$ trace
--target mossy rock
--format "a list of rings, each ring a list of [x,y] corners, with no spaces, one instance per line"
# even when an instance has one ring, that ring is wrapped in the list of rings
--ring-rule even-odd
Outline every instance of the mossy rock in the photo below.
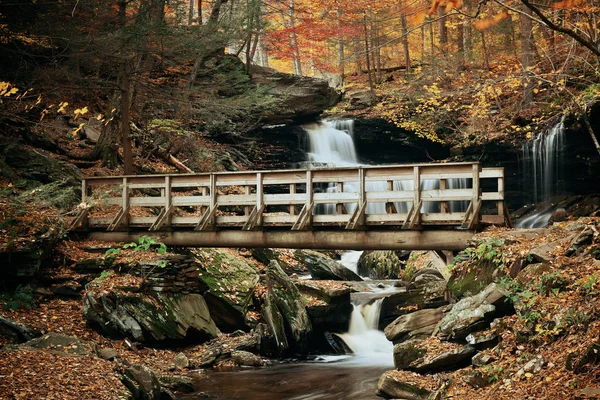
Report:
[[[484,289],[484,288],[505,274],[502,269],[504,263],[503,258],[503,252],[504,244],[502,240],[493,239],[479,243],[475,248],[470,248],[460,253],[455,260],[456,267],[452,269],[451,275],[448,282],[448,289],[455,298],[462,298],[475,295]]]
[[[220,330],[231,332],[239,329],[248,330],[245,317],[252,299],[255,287],[260,277],[254,267],[222,250],[214,249],[203,249],[197,253],[197,257],[200,262],[199,280],[208,287],[205,297],[213,318]]]
[[[405,264],[405,253],[394,251],[365,251],[361,256],[357,265],[358,274],[361,276],[367,276],[372,279],[398,279],[402,277]]]
[[[309,344],[312,334],[312,325],[301,294],[294,284],[281,268],[276,261],[271,261],[267,269],[267,284],[268,290],[263,309],[263,316],[273,335],[277,340],[279,351],[284,354],[290,351],[305,353],[310,350]]]
[[[130,337],[137,341],[144,342],[158,342],[171,340],[194,339],[198,341],[204,341],[217,336],[218,331],[211,317],[206,302],[200,294],[152,293],[133,292],[128,290],[115,290],[109,291],[96,288],[93,281],[89,286],[84,298],[83,313],[88,321],[109,335]]]

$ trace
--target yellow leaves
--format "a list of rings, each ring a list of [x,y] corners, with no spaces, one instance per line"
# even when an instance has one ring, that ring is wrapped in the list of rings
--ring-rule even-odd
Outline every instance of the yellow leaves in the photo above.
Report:
[[[76,120],[81,116],[86,114],[87,112],[88,114],[88,110],[87,106],[80,109],[76,109],[74,112],[74,120]]]
[[[497,14],[490,18],[481,19],[476,21],[474,25],[477,30],[484,30],[496,25],[497,24],[504,19],[509,18],[509,14],[506,10],[502,10],[501,12]]]
[[[14,87],[8,82],[0,81],[0,97],[9,97],[18,93],[19,89],[15,87]],[[1,105],[2,101],[0,98],[0,103]]]
[[[78,133],[82,130],[85,125],[85,123],[81,123],[77,128],[73,130],[72,135],[74,137],[76,137]]]
[[[61,102],[57,111],[57,113],[62,114],[66,114],[66,107],[70,104],[67,102]]]

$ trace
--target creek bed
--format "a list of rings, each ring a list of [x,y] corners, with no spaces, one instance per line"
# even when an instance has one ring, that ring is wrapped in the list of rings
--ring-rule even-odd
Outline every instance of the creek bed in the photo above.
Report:
[[[385,371],[393,368],[393,364],[385,365],[371,358],[347,356],[338,361],[332,362],[319,362],[279,364],[268,368],[225,372],[208,371],[196,377],[194,384],[201,392],[179,397],[186,400],[203,398],[225,400],[359,400],[381,399],[375,395],[378,379]],[[325,361],[335,359],[327,355]]]

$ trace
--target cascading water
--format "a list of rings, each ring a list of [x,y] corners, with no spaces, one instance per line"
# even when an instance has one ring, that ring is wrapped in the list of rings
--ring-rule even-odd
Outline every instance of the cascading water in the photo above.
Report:
[[[351,315],[350,324],[348,332],[341,334],[337,334],[347,345],[358,359],[361,364],[393,365],[393,343],[387,340],[383,332],[377,329],[378,327],[381,305],[383,297],[370,302],[362,304],[353,304],[353,311]]]
[[[523,146],[521,164],[525,184],[524,193],[531,193],[531,198],[534,203],[550,201],[552,197],[560,193],[562,189],[565,139],[564,116],[560,122],[547,131],[539,133],[536,137],[529,141]],[[553,211],[553,207],[549,207],[518,222],[516,226],[522,228],[538,228],[546,226]]]
[[[338,120],[334,121],[325,121],[303,126],[308,135],[309,147],[307,154],[309,167],[327,166],[331,167],[342,166],[355,166],[359,164],[353,138],[354,120]],[[385,203],[369,203],[366,210],[367,214],[386,214]],[[393,186],[395,191],[411,191],[414,187],[413,180],[407,181],[394,181]],[[366,191],[387,191],[387,182],[366,182]],[[449,189],[469,187],[469,179],[448,179]],[[316,209],[316,213],[331,214],[337,213],[335,204],[323,204]],[[420,183],[423,190],[432,190],[439,189],[439,180],[425,180]],[[468,203],[463,201],[450,202],[450,212],[466,211]],[[439,212],[439,205],[432,202],[424,202],[422,206],[422,212]],[[409,213],[410,203],[404,202],[399,202],[394,204],[398,213]],[[343,192],[358,192],[358,182],[345,182]],[[338,187],[330,184],[325,190],[329,192],[338,192]],[[354,212],[355,204],[345,204],[348,213]]]

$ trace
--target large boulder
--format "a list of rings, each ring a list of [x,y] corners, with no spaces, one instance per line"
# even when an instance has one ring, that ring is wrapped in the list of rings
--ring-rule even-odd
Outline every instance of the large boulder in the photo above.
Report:
[[[448,303],[445,297],[446,287],[446,282],[442,280],[436,280],[417,286],[413,286],[406,290],[391,295],[384,298],[381,306],[380,319],[380,328],[385,327],[402,315],[408,314],[417,309],[438,308]]]
[[[221,331],[232,332],[239,329],[248,330],[248,326],[246,322],[246,312],[251,302],[255,287],[259,280],[259,276],[255,268],[239,258],[235,257],[226,251],[215,249],[203,249],[197,253],[200,264],[199,280],[209,289],[204,294],[208,306],[211,311],[211,315]]]
[[[296,250],[294,254],[296,258],[306,266],[310,272],[313,279],[352,281],[362,281],[362,278],[352,271],[330,258],[319,252],[310,250]]]
[[[336,104],[341,97],[325,80],[283,73],[266,67],[253,66],[251,72],[253,82],[259,87],[278,100],[272,108],[264,113],[262,121],[266,125],[287,123],[305,119],[316,116]]]
[[[57,353],[61,353],[80,356],[97,356],[99,351],[98,347],[95,343],[83,340],[76,337],[53,332],[50,332],[46,334],[19,345],[16,347],[23,348],[30,348]]]
[[[452,269],[452,273],[448,282],[448,289],[453,296],[458,299],[469,296],[472,296],[480,292],[488,285],[494,281],[504,273],[502,268],[498,267],[503,264],[503,255],[505,243],[503,239],[488,239],[480,242],[472,249],[468,249],[460,253],[455,257],[454,262],[456,266]]]
[[[202,295],[194,293],[188,294],[171,293],[141,292],[134,287],[112,288],[103,285],[102,281],[98,282],[99,278],[89,285],[84,297],[83,312],[86,319],[101,330],[110,335],[130,337],[137,341],[144,342],[158,342],[168,340],[179,340],[187,338],[195,338],[199,340],[206,340],[215,337],[218,331],[211,317],[206,303]]]
[[[321,285],[310,281],[300,281],[295,284],[301,293],[306,304],[306,308],[313,328],[314,338],[312,344],[315,350],[331,351],[331,343],[327,336],[327,332],[347,332],[349,325],[350,318],[353,308],[349,294],[355,290],[342,283],[336,283],[340,286],[325,284]]]
[[[480,330],[491,322],[493,316],[499,306],[503,305],[505,298],[505,292],[496,283],[492,283],[477,295],[464,298],[454,305],[450,311],[445,315],[436,328],[434,334],[446,339],[463,339],[470,333],[476,330]]]
[[[359,275],[368,277],[372,279],[397,279],[402,278],[405,261],[409,253],[401,251],[364,251],[358,260],[357,269]]]
[[[403,342],[395,344],[394,349],[394,364],[397,369],[405,369],[409,368],[411,364],[423,356],[427,351],[421,345],[422,341],[420,340],[414,339]]]
[[[428,337],[432,334],[435,328],[444,315],[448,310],[450,306],[444,306],[434,309],[423,309],[399,317],[386,327],[384,331],[387,339],[396,343],[407,339]]]
[[[444,352],[434,357],[426,357],[421,361],[413,364],[410,368],[415,371],[421,373],[427,373],[449,369],[457,369],[464,366],[466,364],[470,363],[471,358],[475,355],[476,351],[475,347],[468,345],[464,345],[452,350]]]
[[[429,398],[430,393],[435,389],[435,385],[432,379],[416,377],[411,373],[407,372],[391,370],[384,373],[380,378],[378,382],[376,394],[381,397],[388,399],[421,400],[425,400]],[[426,382],[426,387],[420,386]]]
[[[160,400],[161,398],[162,387],[158,378],[152,370],[145,366],[140,364],[136,364],[129,367],[125,370],[122,378],[122,382],[129,390],[134,400]]]
[[[301,295],[295,285],[275,261],[271,261],[267,269],[267,285],[268,289],[262,312],[263,317],[276,341],[279,352],[283,354],[292,351],[303,353],[309,350],[309,341],[312,335],[312,326]]]

